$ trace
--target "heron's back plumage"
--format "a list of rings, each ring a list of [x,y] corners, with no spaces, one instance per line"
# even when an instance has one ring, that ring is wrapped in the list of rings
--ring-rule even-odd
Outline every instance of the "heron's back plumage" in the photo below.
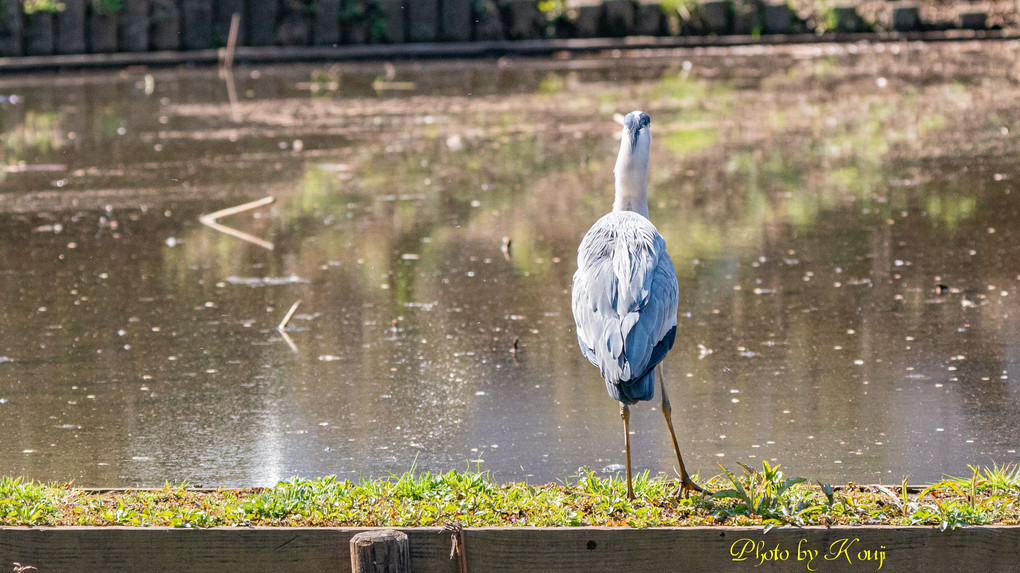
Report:
[[[572,302],[579,346],[587,358],[600,369],[610,395],[625,404],[652,399],[654,392],[654,368],[665,356],[675,339],[678,286],[672,262],[666,251],[664,240],[647,217],[628,211],[614,211],[600,218],[586,234],[578,250],[578,269],[574,275]]]

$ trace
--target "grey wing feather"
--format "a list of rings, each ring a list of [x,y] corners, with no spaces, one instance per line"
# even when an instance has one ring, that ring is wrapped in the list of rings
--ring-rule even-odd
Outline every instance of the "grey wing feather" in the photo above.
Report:
[[[626,212],[613,212],[600,219],[585,236],[578,253],[578,270],[574,276],[572,303],[579,346],[587,358],[600,369],[610,391],[616,397],[613,385],[627,397],[635,399],[650,399],[654,389],[654,378],[647,375],[662,358],[672,345],[675,331],[678,293],[675,271],[665,248],[665,242],[651,223],[642,216]],[[626,388],[640,383],[641,388]]]

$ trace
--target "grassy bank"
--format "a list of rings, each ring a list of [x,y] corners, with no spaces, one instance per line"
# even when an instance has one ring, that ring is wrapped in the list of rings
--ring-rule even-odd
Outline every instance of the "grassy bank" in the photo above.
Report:
[[[897,486],[808,484],[803,478],[787,478],[779,468],[763,464],[761,471],[745,467],[738,475],[726,469],[720,476],[699,482],[714,493],[677,498],[675,482],[640,474],[635,481],[636,501],[627,500],[625,482],[586,471],[562,484],[494,483],[485,472],[412,473],[375,480],[341,481],[333,477],[310,479],[295,478],[270,488],[199,490],[180,484],[149,490],[97,491],[7,477],[0,478],[0,525],[62,526],[93,525],[200,527],[223,526],[434,526],[456,521],[465,526],[627,526],[760,525],[767,528],[789,525],[930,525],[943,529],[985,524],[1020,525],[1020,470],[1015,466],[972,468],[971,476],[946,478],[922,489],[903,483]]]

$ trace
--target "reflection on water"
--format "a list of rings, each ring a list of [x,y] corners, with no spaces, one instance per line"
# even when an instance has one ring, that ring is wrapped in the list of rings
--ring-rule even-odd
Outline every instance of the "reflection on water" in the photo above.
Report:
[[[606,59],[292,66],[237,70],[230,84],[205,69],[0,78],[2,124],[0,204],[0,472],[87,485],[159,485],[166,479],[211,485],[265,485],[291,475],[384,475],[410,469],[490,468],[498,479],[561,480],[581,466],[614,469],[622,462],[621,422],[600,378],[576,348],[568,295],[577,242],[591,223],[610,207],[616,112],[645,109],[654,120],[651,212],[677,264],[682,296],[677,346],[664,364],[684,453],[694,471],[714,476],[718,466],[778,459],[790,473],[829,481],[930,480],[980,464],[1015,461],[1020,443],[1017,300],[1020,95],[1015,43],[919,45],[908,44],[655,54]],[[654,403],[634,408],[634,467],[671,473],[672,450]],[[276,203],[219,220],[272,244],[271,250],[199,225],[199,215],[270,195]],[[299,299],[284,334],[276,326]]]

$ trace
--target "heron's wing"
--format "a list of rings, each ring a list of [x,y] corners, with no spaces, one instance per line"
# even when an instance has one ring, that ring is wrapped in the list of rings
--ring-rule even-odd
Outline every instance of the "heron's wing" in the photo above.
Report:
[[[622,329],[625,334],[625,355],[630,363],[635,377],[645,374],[663,360],[667,352],[672,348],[677,324],[678,286],[674,267],[671,259],[665,250],[664,239],[657,237],[661,247],[660,255],[657,259],[650,280],[649,292],[639,309],[624,316]],[[628,329],[629,322],[634,323]]]
[[[579,345],[587,358],[601,370],[607,384],[624,385],[638,383],[661,360],[672,346],[675,334],[678,293],[675,271],[665,248],[665,243],[652,224],[641,216],[629,213],[610,213],[595,224],[582,241],[578,256],[578,270],[574,276],[572,303]],[[633,393],[634,399],[650,399],[654,388],[652,380],[647,379],[648,388]]]

